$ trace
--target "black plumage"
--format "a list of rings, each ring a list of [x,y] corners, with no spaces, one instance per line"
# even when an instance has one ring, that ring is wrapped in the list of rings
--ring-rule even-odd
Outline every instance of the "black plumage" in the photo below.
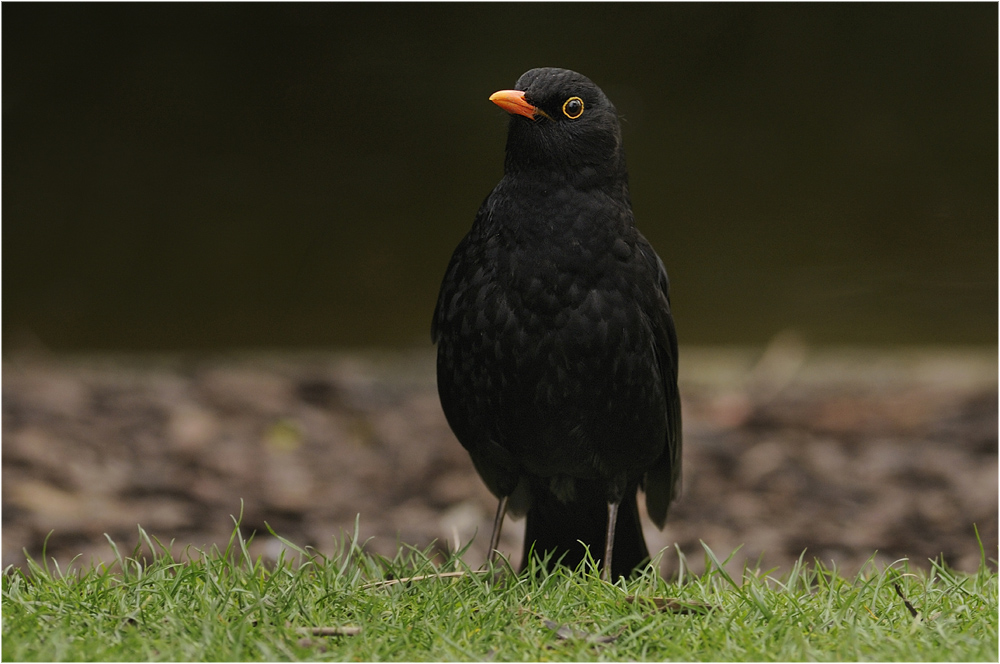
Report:
[[[504,176],[481,206],[470,231],[456,248],[445,274],[432,323],[432,337],[438,346],[437,376],[440,399],[449,424],[490,490],[501,499],[491,544],[491,558],[506,509],[527,515],[524,565],[532,547],[537,554],[551,552],[565,564],[576,565],[583,557],[582,541],[603,564],[603,575],[626,576],[649,558],[639,519],[635,492],[642,486],[650,519],[661,529],[680,484],[681,430],[677,372],[677,344],[664,265],[634,223],[617,111],[601,90],[586,77],[566,69],[542,68],[525,72],[512,90],[496,92],[490,99],[510,113]]]

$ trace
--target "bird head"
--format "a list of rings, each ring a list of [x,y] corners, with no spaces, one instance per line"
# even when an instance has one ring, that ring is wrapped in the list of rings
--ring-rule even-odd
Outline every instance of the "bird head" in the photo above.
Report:
[[[505,169],[508,173],[531,170],[549,173],[566,179],[599,182],[627,177],[619,122],[616,109],[600,88],[586,77],[571,70],[555,68],[536,68],[524,73],[511,90],[502,90],[492,94],[489,100],[511,114],[507,140]]]

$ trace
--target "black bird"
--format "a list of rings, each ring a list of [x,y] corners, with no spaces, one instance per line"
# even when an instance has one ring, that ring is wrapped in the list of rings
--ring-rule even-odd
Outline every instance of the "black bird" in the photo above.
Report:
[[[677,345],[664,265],[634,223],[618,115],[608,97],[585,76],[562,68],[536,68],[521,75],[513,90],[501,90],[489,98],[510,114],[504,175],[480,208],[470,231],[456,248],[444,277],[432,323],[432,339],[438,344],[437,375],[439,395],[446,418],[489,489],[500,499],[490,544],[490,560],[494,557],[505,511],[528,514],[522,570],[529,556],[552,552],[554,561],[575,567],[584,557],[583,542],[602,562],[603,578],[627,576],[649,559],[639,520],[636,491],[644,489],[649,516],[661,529],[680,484],[681,428],[677,373]]]

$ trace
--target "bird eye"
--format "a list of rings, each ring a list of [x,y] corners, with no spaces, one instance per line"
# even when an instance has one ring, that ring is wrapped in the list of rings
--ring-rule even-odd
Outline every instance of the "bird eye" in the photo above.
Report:
[[[563,113],[570,119],[576,119],[580,117],[584,110],[584,104],[581,98],[575,96],[566,100],[563,105],[562,108]]]

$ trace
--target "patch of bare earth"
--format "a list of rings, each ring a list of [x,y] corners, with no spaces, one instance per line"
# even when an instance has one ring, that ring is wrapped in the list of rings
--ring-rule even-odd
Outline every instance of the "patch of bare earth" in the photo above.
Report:
[[[273,558],[283,546],[266,532],[265,522],[286,539],[329,553],[359,517],[360,537],[370,551],[392,556],[400,543],[451,548],[474,539],[465,559],[475,567],[483,560],[495,503],[445,422],[436,394],[432,351],[386,354],[319,354],[152,358],[140,357],[7,358],[3,367],[3,565],[24,563],[24,549],[38,561],[48,535],[47,553],[64,565],[79,553],[82,563],[112,559],[105,532],[128,551],[137,541],[137,523],[179,553],[185,545],[225,547],[242,502],[244,535],[256,531],[251,552]],[[665,548],[664,573],[677,570],[676,543],[694,570],[702,569],[701,539],[723,557],[742,544],[731,565],[787,568],[803,552],[851,573],[876,552],[880,564],[906,557],[917,567],[940,555],[958,570],[975,570],[980,556],[972,524],[977,524],[988,558],[997,552],[997,356],[996,349],[816,350],[782,336],[766,350],[681,348],[684,430],[683,493],[662,533],[646,527],[651,551]],[[518,562],[523,523],[507,521],[501,547]]]

